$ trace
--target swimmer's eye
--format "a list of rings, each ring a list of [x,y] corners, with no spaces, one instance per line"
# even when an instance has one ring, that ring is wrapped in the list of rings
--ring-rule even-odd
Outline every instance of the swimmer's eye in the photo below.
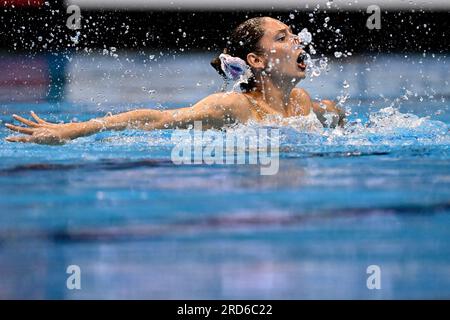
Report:
[[[278,36],[277,41],[284,41],[286,39],[286,35],[283,35],[279,37]]]

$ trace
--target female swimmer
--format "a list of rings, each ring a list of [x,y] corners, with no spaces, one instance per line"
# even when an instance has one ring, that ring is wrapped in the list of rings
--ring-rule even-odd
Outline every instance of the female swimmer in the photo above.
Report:
[[[230,80],[240,80],[241,92],[220,92],[208,96],[191,107],[166,110],[140,109],[81,122],[62,123],[58,124],[46,122],[31,111],[32,121],[13,114],[14,118],[27,126],[6,125],[9,129],[24,134],[19,136],[10,136],[5,139],[11,142],[22,142],[48,144],[61,144],[69,140],[107,130],[141,129],[145,130],[179,128],[187,128],[196,121],[202,121],[203,129],[214,128],[218,129],[237,123],[245,123],[250,120],[260,122],[273,115],[283,118],[299,116],[307,116],[312,111],[324,126],[328,125],[324,113],[332,114],[334,119],[330,126],[343,125],[345,115],[332,101],[326,100],[319,102],[313,101],[305,90],[296,87],[300,80],[305,78],[306,72],[305,54],[298,36],[293,34],[291,29],[281,21],[268,17],[257,17],[245,21],[234,30],[223,53],[210,63],[220,74]]]

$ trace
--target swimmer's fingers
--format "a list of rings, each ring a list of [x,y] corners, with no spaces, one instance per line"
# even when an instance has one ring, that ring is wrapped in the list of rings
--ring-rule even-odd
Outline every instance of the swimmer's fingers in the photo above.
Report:
[[[34,111],[30,111],[31,116],[40,124],[52,124],[42,119],[35,114]]]
[[[21,117],[17,115],[13,114],[13,118],[31,127],[37,127],[40,125],[36,123],[27,119]]]
[[[8,123],[4,125],[9,129],[13,131],[15,131],[20,133],[32,135],[34,131],[30,128],[16,126]]]
[[[31,142],[31,136],[12,136],[5,138],[6,141],[11,142],[17,142],[26,143]]]

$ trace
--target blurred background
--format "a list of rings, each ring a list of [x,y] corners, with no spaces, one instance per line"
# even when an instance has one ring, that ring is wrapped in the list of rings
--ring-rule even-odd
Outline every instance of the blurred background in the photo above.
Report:
[[[225,1],[219,4],[201,0],[165,1],[123,0],[81,1],[5,0],[1,2],[2,9],[1,22],[4,27],[0,33],[1,69],[1,102],[31,102],[39,100],[61,101],[65,99],[81,102],[107,103],[112,101],[124,103],[161,102],[193,102],[200,97],[219,88],[221,81],[209,65],[209,60],[222,51],[231,30],[247,18],[266,15],[277,18],[292,26],[297,33],[305,27],[312,32],[314,46],[319,56],[325,56],[338,63],[356,59],[356,65],[374,61],[378,56],[386,54],[401,56],[402,63],[417,63],[417,68],[401,71],[419,74],[422,82],[431,81],[422,74],[420,61],[407,59],[409,54],[418,54],[424,59],[448,53],[450,41],[445,33],[449,28],[448,16],[450,5],[446,0],[424,1],[290,1]],[[382,28],[370,29],[366,26],[370,13],[366,12],[368,5],[380,5]],[[405,81],[414,81],[406,75],[403,79],[396,77],[389,67],[379,71],[396,83],[397,87],[405,87]],[[181,60],[193,53],[201,58],[202,68],[192,67]],[[357,92],[361,99],[380,94],[378,88],[363,88]],[[75,30],[66,25],[75,23],[74,9],[67,10],[71,4],[79,7],[81,16]],[[358,84],[370,82],[363,66],[358,71]],[[191,82],[180,80],[170,89],[170,83],[180,77],[189,77],[201,80]],[[337,96],[339,88],[328,88],[326,95]],[[168,69],[164,64],[170,59],[178,66]],[[442,61],[435,67],[446,70],[446,61]],[[157,87],[165,81],[165,90]],[[183,69],[191,69],[186,74]],[[183,101],[179,100],[182,91]]]

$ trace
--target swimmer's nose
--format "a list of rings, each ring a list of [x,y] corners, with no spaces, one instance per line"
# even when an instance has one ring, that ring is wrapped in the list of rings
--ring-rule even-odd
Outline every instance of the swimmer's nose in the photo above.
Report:
[[[292,37],[292,41],[295,46],[297,47],[301,47],[301,40],[299,36],[297,35],[293,35]]]

